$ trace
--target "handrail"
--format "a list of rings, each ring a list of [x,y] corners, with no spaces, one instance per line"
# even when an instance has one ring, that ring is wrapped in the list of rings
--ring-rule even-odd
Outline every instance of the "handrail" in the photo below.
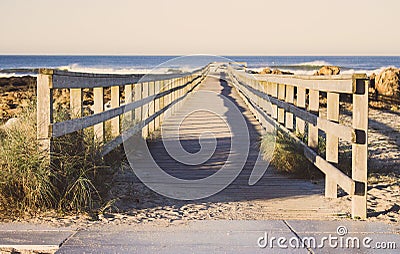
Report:
[[[325,187],[325,197],[337,198],[337,185],[341,186],[346,192],[352,196],[352,217],[366,218],[367,170],[368,101],[368,80],[365,74],[333,76],[323,76],[265,75],[255,75],[251,77],[242,71],[235,70],[232,66],[228,66],[228,73],[233,84],[256,117],[265,128],[269,124],[273,124],[289,136],[302,147],[306,157],[326,175]],[[339,138],[352,143],[352,177],[348,176],[338,169]],[[353,123],[352,127],[339,124],[339,93],[352,94],[353,98]],[[320,91],[327,92],[327,118],[318,117],[319,105],[319,95]],[[326,154],[325,158],[317,154],[318,146],[318,130],[324,131],[326,135]],[[307,135],[308,139],[307,145],[297,137],[296,133]]]
[[[83,88],[106,87],[119,85],[134,84],[140,81],[143,83],[148,82],[158,81],[170,79],[180,78],[198,73],[201,69],[193,70],[195,71],[190,72],[175,74],[128,74],[101,74],[91,73],[73,72],[61,70],[45,69],[39,69],[39,74],[45,74],[52,75],[52,88]]]
[[[178,74],[129,75],[80,73],[49,69],[40,69],[37,81],[37,136],[42,148],[51,154],[53,138],[58,137],[94,126],[95,138],[103,143],[104,148],[102,154],[105,155],[123,142],[121,117],[125,116],[123,120],[134,126],[128,129],[128,133],[136,133],[141,130],[143,138],[147,138],[155,129],[160,127],[166,110],[173,107],[203,81],[209,70],[208,65],[200,69],[190,72]],[[71,119],[57,123],[53,123],[53,91],[59,89],[69,89],[70,97]],[[83,116],[83,88],[93,88],[94,98],[94,113],[88,116]],[[111,87],[111,109],[105,111],[104,104],[104,87]],[[105,144],[105,121],[111,121],[111,131],[113,139]],[[125,96],[125,103],[120,105],[120,86],[124,86]]]

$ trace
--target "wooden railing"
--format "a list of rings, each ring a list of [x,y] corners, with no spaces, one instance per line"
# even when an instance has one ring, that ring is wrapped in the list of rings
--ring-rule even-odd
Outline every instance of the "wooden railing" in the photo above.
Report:
[[[121,144],[128,138],[142,130],[142,138],[146,138],[159,127],[165,116],[167,109],[175,110],[192,90],[202,82],[209,69],[208,65],[201,69],[189,73],[169,75],[123,75],[79,73],[48,69],[40,69],[37,81],[37,136],[42,149],[46,150],[51,155],[54,138],[79,131],[89,127],[94,129],[94,138],[103,143],[102,155],[104,156]],[[68,89],[70,96],[70,119],[54,123],[53,92],[58,89]],[[93,89],[93,114],[83,116],[83,89]],[[111,109],[105,111],[104,102],[104,90],[108,86],[111,91]],[[105,141],[105,121],[110,121],[112,140]],[[125,101],[121,104],[121,90],[122,86],[125,94]]]
[[[286,133],[301,145],[307,158],[325,174],[325,197],[337,198],[338,185],[346,192],[352,196],[352,218],[366,218],[367,210],[366,200],[367,190],[367,161],[368,153],[367,149],[368,115],[368,83],[367,76],[363,74],[332,76],[305,76],[283,75],[258,75],[250,76],[242,70],[233,69],[233,66],[228,66],[228,72],[233,83],[257,118],[263,126],[272,124]],[[338,168],[339,158],[339,139],[351,143],[352,170],[350,178]],[[339,94],[347,94],[352,96],[352,126],[347,126],[339,123]],[[320,117],[318,113],[320,108],[320,95],[323,91],[327,97],[327,118]],[[325,158],[318,154],[318,142],[321,131],[326,135],[326,151]],[[307,145],[299,138],[299,134],[307,137]]]

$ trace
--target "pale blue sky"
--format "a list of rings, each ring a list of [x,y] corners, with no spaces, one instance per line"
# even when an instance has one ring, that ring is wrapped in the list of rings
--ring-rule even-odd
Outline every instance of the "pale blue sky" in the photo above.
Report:
[[[196,1],[184,0],[67,0],[0,0],[0,54],[156,54],[176,55],[189,54],[249,55],[400,55],[400,0],[305,0],[301,1],[275,0],[200,0]]]

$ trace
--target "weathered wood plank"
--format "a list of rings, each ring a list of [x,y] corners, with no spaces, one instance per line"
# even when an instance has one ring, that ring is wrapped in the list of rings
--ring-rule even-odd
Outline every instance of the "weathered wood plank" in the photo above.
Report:
[[[293,104],[294,102],[294,88],[295,87],[288,85],[286,87],[286,94],[285,101],[288,103]],[[286,112],[285,125],[285,127],[291,130],[293,130],[294,124],[293,113],[289,112]]]
[[[172,79],[185,76],[200,72],[207,68],[207,66],[197,70],[195,70],[192,72],[177,74],[150,74],[146,75],[140,74],[123,75],[117,74],[98,74],[88,73],[72,72],[57,70],[49,70],[54,72],[53,79],[53,88],[91,88],[98,87],[121,86],[131,84],[135,84],[139,82],[144,83],[144,82],[157,81],[163,80]]]
[[[326,161],[333,163],[338,163],[339,144],[339,140],[337,135],[335,134],[337,130],[333,129],[326,133]],[[327,95],[327,119],[334,122],[339,123],[339,94],[328,92]],[[337,198],[337,183],[332,179],[330,175],[326,175],[325,182],[325,196],[331,198]]]
[[[108,110],[101,113],[96,114],[80,118],[69,120],[62,122],[52,124],[52,137],[57,137],[77,131],[106,121],[122,114],[126,111],[133,110],[142,106],[143,106],[153,99],[148,97],[138,101],[133,102],[127,105],[123,105],[117,108]]]
[[[124,100],[125,105],[130,104],[133,100],[133,93],[132,84],[128,84],[130,85],[125,85],[124,90],[125,97]],[[133,112],[131,111],[125,111],[125,113],[123,117],[124,121],[124,125],[122,126],[128,126],[132,123],[133,117]]]
[[[306,106],[306,89],[301,87],[297,87],[297,91],[296,106],[299,108],[304,110]],[[298,134],[303,135],[305,134],[305,121],[299,117],[297,115],[296,117],[296,130]]]
[[[160,110],[160,106],[161,98],[158,98],[154,100],[155,107],[154,108],[155,112],[158,112]],[[161,81],[156,81],[155,84],[155,94],[159,94],[161,91]],[[155,127],[157,130],[160,126],[160,122],[161,116],[160,116],[155,119]]]
[[[155,110],[155,100],[153,99],[148,105],[148,111],[149,111],[148,115],[150,116],[154,114]],[[155,83],[153,82],[149,82],[149,92],[148,96],[154,98],[155,92]],[[155,128],[155,122],[153,121],[151,122],[150,122],[148,126],[149,132],[150,134],[154,132]]]
[[[353,75],[327,76],[311,76],[289,75],[265,75],[257,74],[253,76],[255,76],[258,80],[277,83],[285,84],[312,90],[317,90],[327,92],[346,93],[351,94],[353,91],[353,85],[352,81],[353,79]]]
[[[318,128],[315,124],[309,123],[308,126],[308,146],[316,150],[317,152],[318,146]],[[309,106],[308,110],[312,113],[318,115],[319,109],[319,91],[317,90],[309,90]]]
[[[271,96],[274,98],[278,98],[278,84],[276,83],[271,83]],[[278,106],[276,105],[272,105],[272,116],[274,119],[278,119]]]
[[[361,219],[365,219],[367,215],[367,177],[368,145],[368,80],[364,79],[354,79],[356,90],[353,96],[353,120],[353,127],[356,131],[356,136],[355,141],[352,145],[352,178],[356,183],[356,192],[352,199],[352,218],[360,217]]]
[[[142,85],[136,84],[135,84],[134,88],[135,92],[134,95],[135,101],[140,101],[142,98]],[[142,109],[141,107],[137,107],[135,110],[135,120],[136,122],[140,122],[142,119]]]
[[[320,129],[327,133],[329,132],[333,132],[341,138],[347,141],[351,142],[354,138],[355,134],[353,128],[346,126],[321,118],[316,115],[295,106],[282,101],[273,97],[268,97],[273,106],[279,107],[294,114],[295,116],[304,121],[314,125],[319,129]],[[247,91],[263,98],[268,98],[267,95],[253,89],[247,86]]]
[[[52,150],[51,137],[51,133],[50,126],[53,121],[53,110],[52,85],[52,78],[51,73],[45,73],[39,73],[37,80],[37,138],[39,142],[40,148],[44,151],[48,152],[49,156]]]
[[[93,88],[94,98],[94,114],[98,114],[103,112],[104,110],[104,89],[103,87]],[[94,126],[94,135],[98,142],[103,142],[105,137],[105,132],[104,123],[102,120],[101,122],[95,125]]]
[[[70,101],[71,117],[72,119],[81,117],[82,116],[83,108],[83,96],[82,89],[78,88],[73,88],[75,89],[70,89]]]
[[[142,97],[145,98],[149,96],[149,82],[146,82],[142,84]],[[149,115],[149,106],[148,104],[144,104],[142,108],[142,122],[143,120],[143,119],[147,119]],[[144,125],[142,129],[142,136],[145,140],[149,135],[149,127],[146,125]]]
[[[119,108],[120,104],[120,87],[118,86],[112,86],[111,89],[111,108],[116,109],[114,108]],[[119,115],[111,119],[111,135],[114,137],[118,136],[120,133],[120,119]]]

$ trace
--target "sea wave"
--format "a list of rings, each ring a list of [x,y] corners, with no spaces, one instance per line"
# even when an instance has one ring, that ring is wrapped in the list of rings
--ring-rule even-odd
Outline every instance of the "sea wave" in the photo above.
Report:
[[[317,60],[309,62],[305,62],[294,64],[291,65],[293,66],[312,66],[317,67],[328,66],[332,65],[332,64],[323,60]]]
[[[366,74],[369,76],[374,73],[374,74],[378,74],[387,68],[391,67],[396,68],[395,66],[384,66],[379,68],[370,70],[366,69],[362,69],[342,68],[340,74],[353,74],[357,73]],[[289,68],[276,68],[282,71],[285,71],[293,73],[296,75],[314,75],[314,73],[320,68],[310,69]],[[265,68],[251,68],[251,70],[259,72],[260,72]]]
[[[18,77],[29,76],[36,77],[37,75],[38,74],[34,74],[30,73],[29,74],[23,73],[0,73],[0,78],[5,78]]]
[[[191,67],[187,66],[179,67],[158,67],[152,68],[136,66],[134,67],[126,67],[122,68],[114,67],[94,67],[84,66],[77,64],[69,64],[71,65],[57,67],[57,69],[70,71],[71,72],[99,73],[100,74],[151,74],[149,73],[156,74],[165,74],[178,73],[189,72],[198,68]]]

